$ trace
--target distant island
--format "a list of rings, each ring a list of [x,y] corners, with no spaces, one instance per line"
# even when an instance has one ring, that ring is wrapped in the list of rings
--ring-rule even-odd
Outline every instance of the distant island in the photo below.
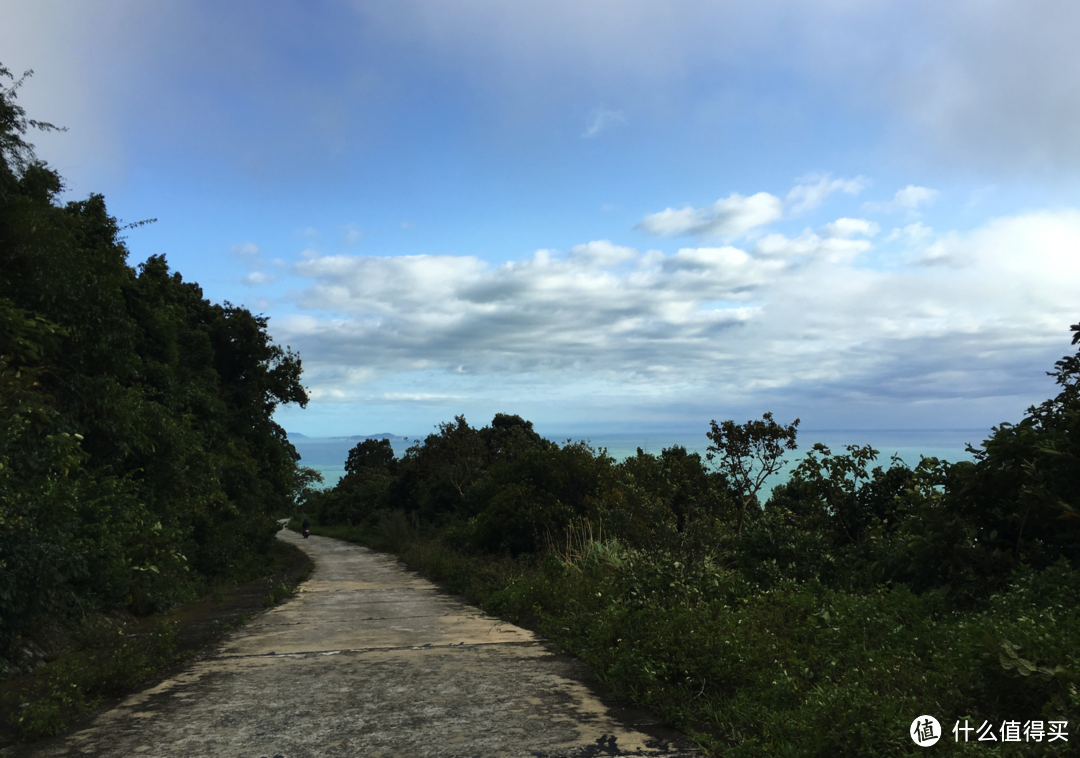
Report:
[[[369,439],[385,439],[393,441],[401,441],[408,440],[408,437],[397,435],[390,433],[377,433],[379,434],[367,435],[334,436],[314,439],[323,439],[345,441],[353,441],[357,442]],[[301,433],[286,431],[287,437],[291,439],[313,439],[309,436]]]

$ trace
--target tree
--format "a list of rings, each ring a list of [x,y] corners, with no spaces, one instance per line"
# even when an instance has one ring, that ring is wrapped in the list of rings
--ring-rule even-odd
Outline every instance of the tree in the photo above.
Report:
[[[953,604],[981,606],[991,594],[1003,588],[1020,564],[1042,571],[1063,558],[1076,565],[1080,560],[1080,419],[1080,352],[1057,361],[1052,373],[1061,389],[1057,396],[1029,409],[1022,421],[997,425],[981,448],[967,447],[976,460],[949,464],[925,458],[915,470],[913,480],[897,498],[899,522],[892,551],[879,563],[885,577],[904,582],[917,591],[935,588],[948,591]],[[1070,327],[1075,333],[1072,344],[1080,343],[1080,323]]]
[[[518,415],[496,413],[490,425],[480,430],[479,434],[485,442],[492,462],[508,462],[521,455],[529,453],[537,449],[546,450],[552,448],[554,444],[540,436],[533,428],[533,424]]]
[[[727,420],[718,425],[715,420],[711,420],[711,429],[706,435],[713,442],[707,449],[707,460],[715,465],[741,493],[741,499],[738,504],[738,516],[736,534],[740,534],[744,523],[746,508],[754,500],[767,478],[780,470],[783,465],[782,456],[784,452],[796,449],[796,432],[800,419],[796,419],[790,426],[784,427],[775,422],[771,412],[766,412],[761,421],[749,421],[742,425]]]
[[[454,422],[446,422],[439,425],[439,433],[430,435],[426,438],[423,449],[424,454],[437,474],[437,478],[442,479],[449,483],[462,502],[466,500],[466,491],[482,476],[487,464],[487,450],[477,431],[469,426],[464,415],[455,416]]]
[[[394,452],[389,439],[365,439],[356,445],[348,454],[345,469],[347,475],[359,473],[361,469],[373,468],[393,473],[396,461]]]
[[[1027,415],[1017,424],[1003,423],[996,427],[981,449],[969,448],[976,460],[974,466],[958,467],[958,480],[951,494],[950,503],[978,528],[977,541],[982,546],[1043,569],[1062,556],[1074,561],[1080,560],[1080,448],[1080,358],[1079,352],[1055,362],[1055,371],[1049,372],[1061,389],[1057,396],[1027,409]],[[1073,332],[1072,345],[1080,344],[1080,323],[1069,327]]]
[[[124,606],[141,613],[167,607],[193,589],[200,578],[235,574],[258,567],[279,526],[272,517],[292,510],[295,494],[309,482],[296,466],[297,454],[272,416],[279,403],[306,404],[298,355],[271,342],[266,320],[243,309],[209,303],[198,286],[170,272],[163,256],[152,256],[137,272],[127,264],[128,251],[119,232],[142,223],[119,226],[99,194],[61,205],[56,198],[63,186],[59,175],[36,157],[24,137],[28,127],[51,129],[50,125],[28,119],[12,98],[21,81],[0,92],[0,658],[27,628],[62,616]],[[0,65],[0,79],[11,74]]]
[[[52,124],[25,118],[25,110],[14,103],[14,93],[23,83],[25,79],[33,74],[33,70],[27,70],[19,80],[6,90],[0,90],[0,171],[11,172],[20,176],[24,174],[29,167],[37,164],[33,151],[33,145],[22,140],[28,126],[43,131],[67,131],[67,127],[57,127]],[[14,79],[7,67],[0,66],[0,78]],[[14,172],[10,167],[14,163]]]
[[[873,523],[875,515],[868,506],[866,495],[869,483],[885,476],[880,467],[871,472],[867,468],[876,459],[879,452],[870,446],[846,445],[847,454],[835,454],[826,446],[818,442],[799,464],[791,476],[790,488],[806,496],[823,510],[823,523],[817,524],[816,528],[834,530],[837,537],[850,545],[858,542],[867,528]]]

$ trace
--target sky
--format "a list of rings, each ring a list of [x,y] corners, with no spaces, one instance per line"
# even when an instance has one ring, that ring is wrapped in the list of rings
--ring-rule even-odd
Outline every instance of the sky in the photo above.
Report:
[[[131,266],[159,254],[214,302],[229,301],[268,316],[272,338],[300,353],[311,403],[277,410],[284,428],[312,436],[379,433],[424,434],[459,415],[482,427],[498,412],[521,414],[543,432],[701,431],[713,420],[760,418],[764,412],[817,429],[991,428],[1056,393],[1046,372],[1071,349],[1069,325],[1080,321],[1080,50],[1080,4],[1066,0],[777,0],[770,2],[599,0],[318,0],[267,2],[13,0],[0,27],[0,63],[16,75],[33,68],[17,95],[28,116],[69,130],[28,135],[38,154],[64,177],[69,201],[100,192],[119,222],[158,221],[126,232]]]

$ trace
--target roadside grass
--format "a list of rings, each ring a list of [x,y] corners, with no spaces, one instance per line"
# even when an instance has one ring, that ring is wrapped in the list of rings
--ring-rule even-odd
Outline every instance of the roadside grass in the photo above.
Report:
[[[75,652],[45,666],[46,670],[28,695],[22,697],[12,723],[22,741],[31,742],[65,732],[70,718],[99,706],[103,698],[121,695],[177,662],[175,644],[176,632],[174,624],[162,622],[149,632],[126,636],[121,631],[116,640],[97,640],[86,649]]]
[[[284,598],[292,594],[296,589],[296,585],[283,582],[278,582],[263,599],[263,607],[268,608],[276,605],[281,602]]]
[[[71,627],[72,647],[52,662],[39,666],[34,673],[3,684],[0,688],[0,704],[7,715],[4,737],[26,744],[64,733],[76,718],[100,706],[104,701],[127,694],[194,656],[196,651],[249,622],[256,609],[236,612],[243,603],[234,593],[245,584],[265,576],[288,575],[302,553],[286,543],[276,542],[268,555],[258,562],[252,561],[235,580],[205,585],[199,598],[157,618],[151,617],[126,628],[86,623]],[[307,578],[314,566],[309,561],[299,573],[275,584],[262,600],[263,608],[278,603]],[[180,644],[184,628],[202,629],[189,643]],[[206,619],[207,614],[222,616],[212,620]],[[261,572],[253,569],[261,564]]]
[[[203,644],[219,639],[236,630],[244,626],[252,619],[254,614],[250,613],[245,613],[229,620],[215,620],[210,629],[204,636],[202,640]]]
[[[615,695],[651,707],[714,756],[899,756],[923,754],[908,733],[913,718],[928,713],[940,719],[950,755],[1065,756],[1075,742],[1080,716],[1077,651],[1080,647],[1080,611],[1075,600],[1080,574],[1063,562],[1043,572],[1022,574],[982,612],[952,611],[940,593],[913,594],[905,586],[880,587],[863,595],[832,589],[816,581],[781,581],[765,591],[746,581],[738,572],[707,561],[690,568],[671,555],[650,555],[586,537],[567,541],[574,549],[550,549],[542,559],[523,560],[466,554],[416,529],[396,539],[394,553],[413,569],[505,620],[535,629],[567,652],[582,658]],[[952,729],[966,720],[975,730],[986,722],[997,735],[1004,721],[1068,721],[1073,732],[1066,741],[988,745],[986,741],[956,742]],[[313,532],[387,550],[386,530],[351,527],[313,527]]]

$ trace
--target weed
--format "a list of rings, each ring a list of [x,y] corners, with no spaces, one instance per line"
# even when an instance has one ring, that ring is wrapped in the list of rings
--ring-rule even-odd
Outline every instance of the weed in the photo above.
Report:
[[[381,547],[392,552],[398,552],[413,542],[415,534],[415,524],[411,523],[403,510],[397,509],[383,515],[376,526],[377,539]]]
[[[175,662],[175,629],[170,623],[163,622],[145,634],[117,636],[114,644],[77,652],[47,666],[35,690],[28,696],[23,696],[12,722],[20,738],[27,742],[59,734],[65,730],[70,719],[97,706],[102,698],[122,693]]]
[[[271,607],[279,603],[286,597],[294,592],[296,588],[295,585],[288,584],[284,582],[279,582],[276,586],[272,588],[268,594],[263,598],[263,607]]]

